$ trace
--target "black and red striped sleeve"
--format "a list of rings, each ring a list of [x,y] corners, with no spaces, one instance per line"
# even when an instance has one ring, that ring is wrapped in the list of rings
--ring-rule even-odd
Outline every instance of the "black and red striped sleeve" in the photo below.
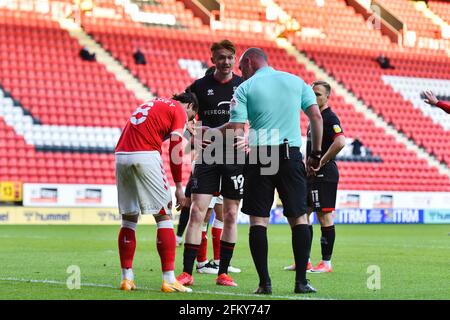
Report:
[[[339,118],[337,116],[333,116],[328,119],[326,126],[324,123],[324,130],[325,130],[329,131],[327,133],[328,137],[332,137],[333,140],[337,137],[341,135],[344,135],[344,131],[341,125]]]

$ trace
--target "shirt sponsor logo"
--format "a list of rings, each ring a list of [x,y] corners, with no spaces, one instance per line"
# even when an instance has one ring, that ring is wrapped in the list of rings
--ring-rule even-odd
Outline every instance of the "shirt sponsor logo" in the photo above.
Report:
[[[230,111],[221,109],[222,110],[206,110],[204,111],[204,115],[226,115],[230,114]]]

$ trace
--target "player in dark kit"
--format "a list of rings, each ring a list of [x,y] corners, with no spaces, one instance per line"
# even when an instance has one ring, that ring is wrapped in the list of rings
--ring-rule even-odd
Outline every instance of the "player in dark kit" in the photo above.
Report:
[[[185,239],[183,272],[176,278],[185,285],[192,285],[194,281],[192,274],[193,265],[201,243],[202,225],[212,197],[221,194],[223,198],[223,230],[220,243],[220,260],[218,274],[216,281],[217,285],[238,286],[228,274],[229,267],[237,237],[237,228],[236,224],[239,205],[243,195],[243,165],[225,163],[227,156],[226,152],[228,148],[223,147],[224,157],[211,163],[205,159],[206,150],[200,154],[193,170],[191,182],[192,202],[190,216]],[[208,74],[192,83],[187,89],[197,94],[199,102],[198,120],[202,122],[203,126],[214,128],[222,125],[228,122],[230,115],[230,103],[235,90],[242,83],[242,79],[232,72],[235,62],[235,47],[230,41],[224,40],[211,46],[211,60],[216,68],[212,74]]]
[[[321,81],[315,81],[312,86],[317,98],[317,103],[320,109],[323,121],[322,155],[319,169],[308,172],[308,217],[312,212],[316,212],[321,228],[322,235],[321,239],[322,259],[314,269],[309,260],[307,269],[311,272],[332,272],[331,259],[335,238],[335,228],[333,218],[333,214],[335,207],[339,175],[338,168],[334,159],[345,145],[345,136],[338,117],[328,105],[328,101],[331,91],[331,87],[327,82]],[[308,126],[307,139],[307,155],[311,153],[310,129]],[[295,264],[284,268],[286,270],[295,270]],[[313,234],[313,229],[310,223],[311,239]]]

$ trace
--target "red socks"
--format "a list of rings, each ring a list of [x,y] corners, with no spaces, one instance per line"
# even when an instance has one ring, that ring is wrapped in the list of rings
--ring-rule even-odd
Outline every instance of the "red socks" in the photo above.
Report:
[[[121,268],[132,268],[132,266],[136,245],[135,231],[126,227],[122,227],[119,232],[118,241],[119,253],[121,264]]]
[[[162,221],[164,222],[158,223],[157,236],[157,249],[161,260],[162,270],[164,272],[169,271],[173,271],[174,267],[176,251],[176,239],[173,227],[172,221],[170,221],[171,227],[168,226],[168,223],[166,226],[166,221]]]
[[[201,244],[200,244],[197,256],[197,262],[203,262],[207,261],[207,250],[208,242],[207,235],[207,231],[202,231],[202,237]]]
[[[161,260],[162,270],[164,272],[174,270],[174,266],[176,250],[176,239],[173,227],[173,222],[169,220],[158,222],[157,237],[157,249]],[[122,226],[119,233],[118,239],[119,253],[121,264],[121,268],[126,269],[132,268],[133,261],[136,245],[135,231],[130,228]],[[124,222],[126,223],[135,225],[134,223]]]
[[[213,248],[214,256],[214,260],[220,260],[220,244],[223,228],[218,228],[213,226],[211,231],[212,237]]]

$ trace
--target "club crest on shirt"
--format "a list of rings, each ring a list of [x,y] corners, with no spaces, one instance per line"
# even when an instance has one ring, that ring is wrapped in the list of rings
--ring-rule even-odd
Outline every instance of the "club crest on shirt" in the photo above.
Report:
[[[209,96],[214,95],[214,90],[212,89],[208,89],[207,92],[208,97]]]
[[[341,127],[338,125],[333,125],[333,129],[335,133],[341,133],[342,131]]]

